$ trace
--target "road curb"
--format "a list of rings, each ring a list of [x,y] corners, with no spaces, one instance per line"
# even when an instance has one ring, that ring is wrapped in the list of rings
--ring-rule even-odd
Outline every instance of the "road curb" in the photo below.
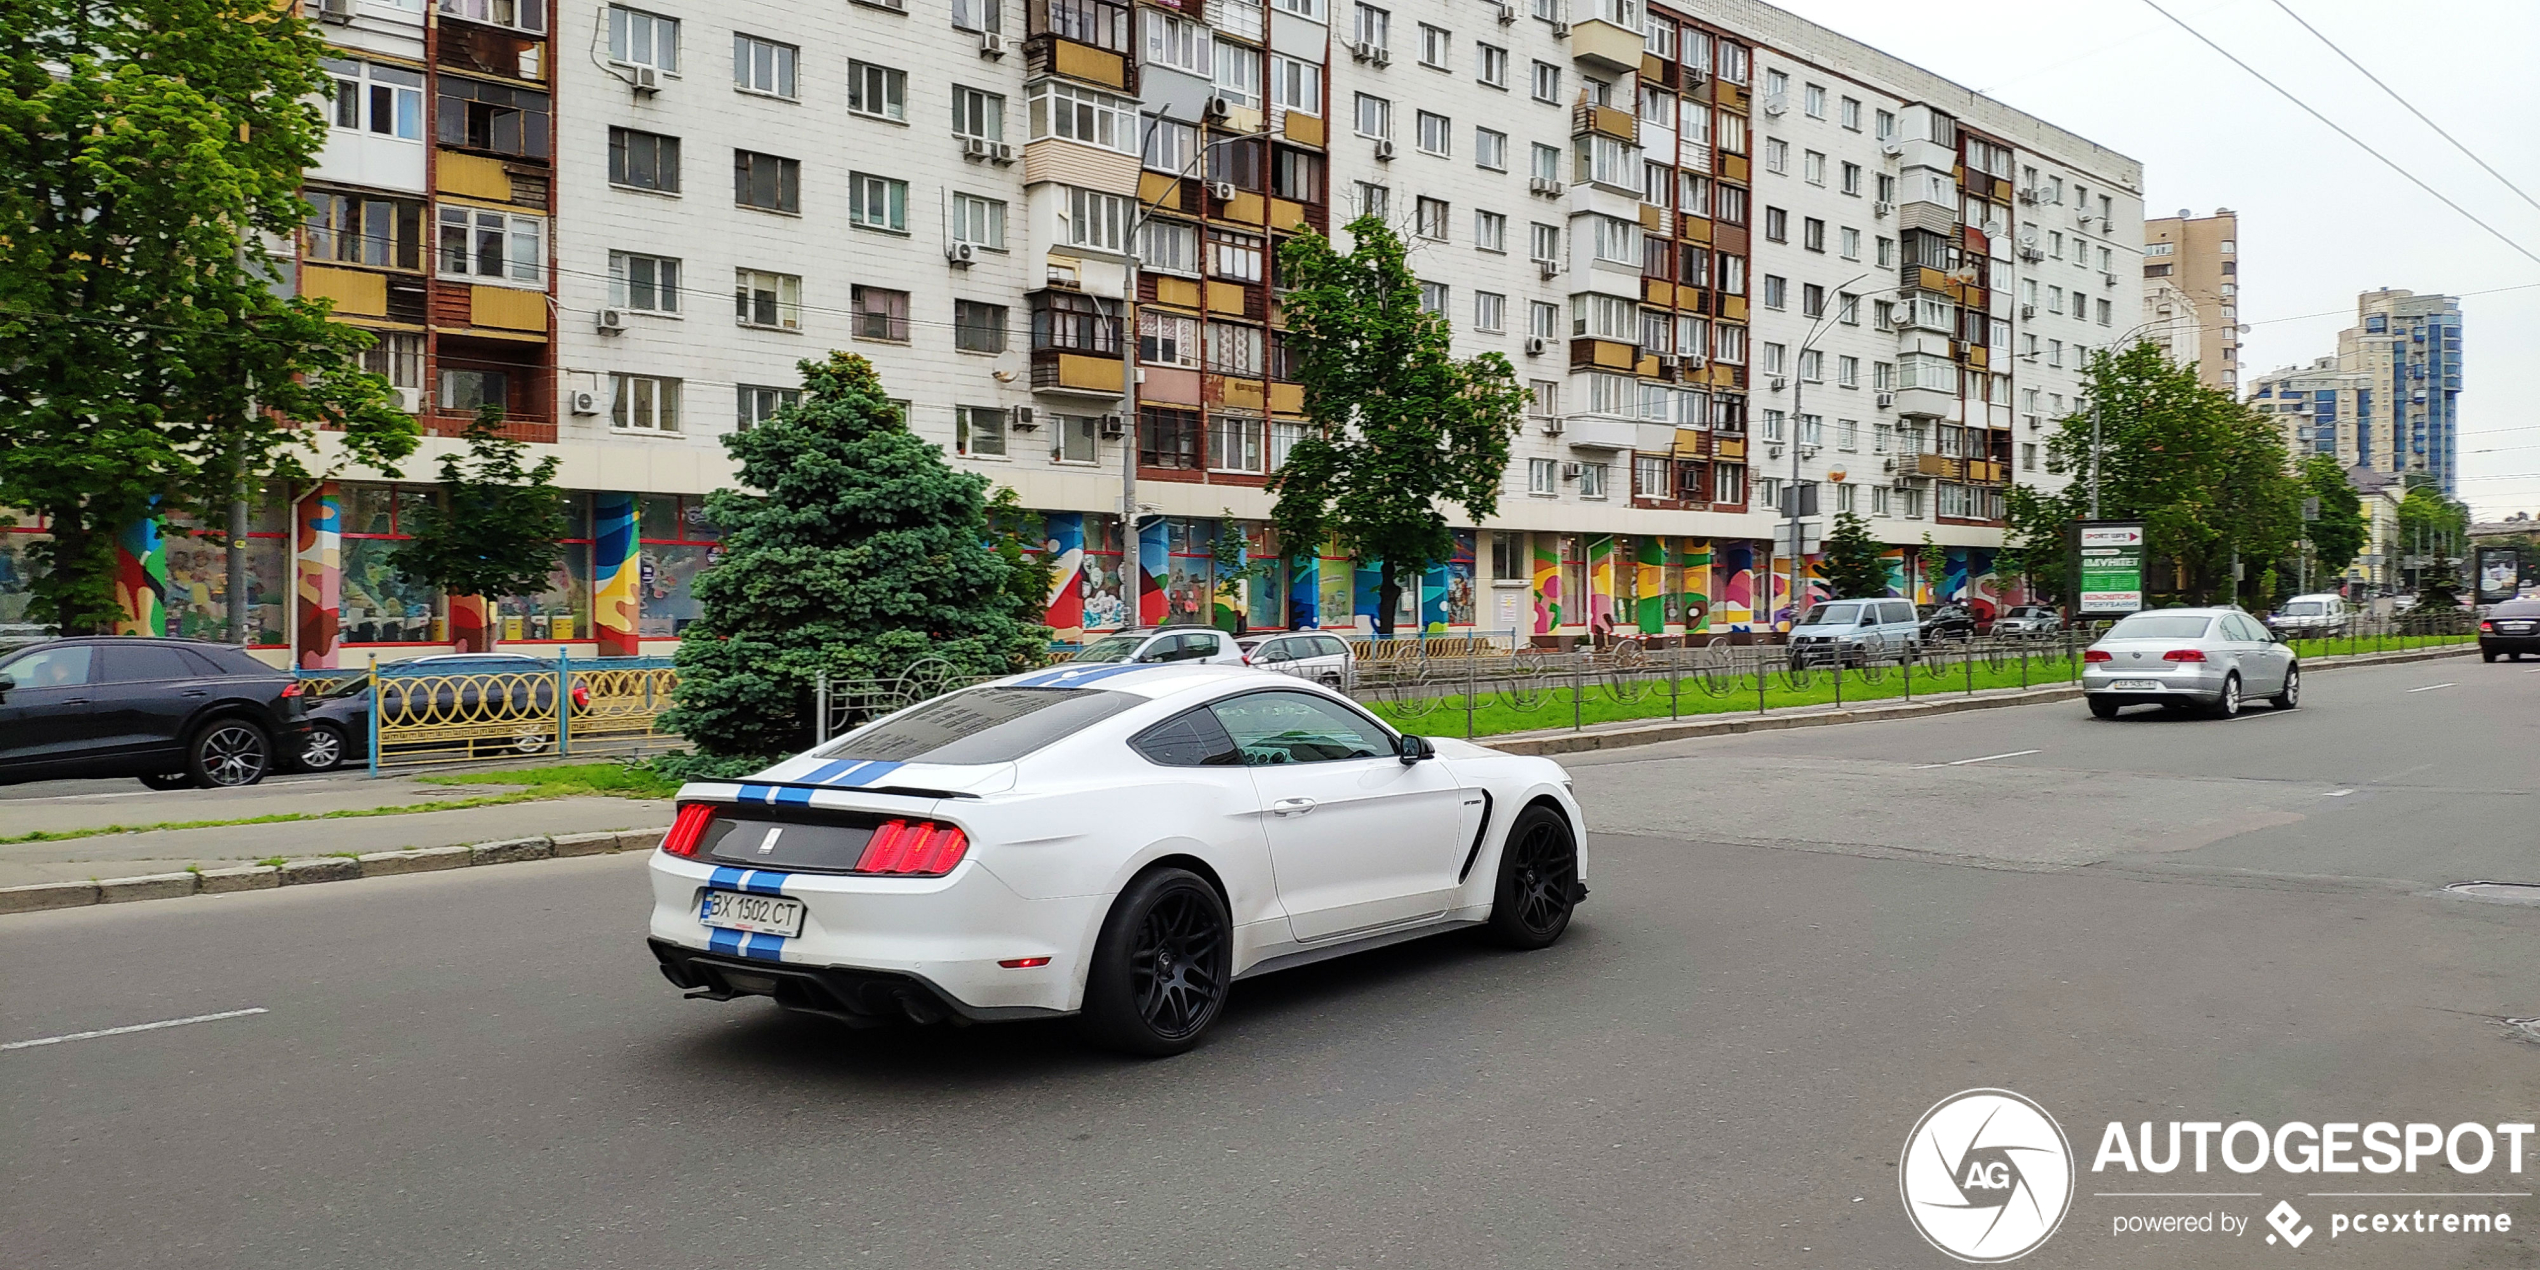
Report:
[[[655,849],[666,830],[655,828],[507,839],[467,845],[288,860],[278,866],[259,865],[75,882],[44,883],[0,888],[0,915],[144,900],[231,893],[538,860]]]
[[[2083,695],[2077,684],[2025,690],[1997,690],[1977,695],[1923,699],[1807,713],[1722,716],[1613,727],[1604,731],[1547,731],[1478,739],[1474,742],[1505,753],[1544,756],[1627,748],[1704,737],[1887,720],[2071,700]],[[2475,644],[2437,648],[2326,657],[2302,663],[2305,672],[2383,665],[2475,654]]]

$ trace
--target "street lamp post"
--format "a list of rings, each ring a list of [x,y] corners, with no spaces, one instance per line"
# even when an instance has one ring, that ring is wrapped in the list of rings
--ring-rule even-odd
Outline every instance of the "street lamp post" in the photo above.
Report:
[[[1789,537],[1789,555],[1787,593],[1794,627],[1800,610],[1801,588],[1805,571],[1801,523],[1801,443],[1806,359],[1841,305],[1840,296],[1850,287],[1871,275],[1866,271],[1834,287],[1832,308],[1821,309],[1816,321],[1798,351],[1792,368],[1794,389],[1788,441],[1791,462],[1789,485],[1783,496]]]

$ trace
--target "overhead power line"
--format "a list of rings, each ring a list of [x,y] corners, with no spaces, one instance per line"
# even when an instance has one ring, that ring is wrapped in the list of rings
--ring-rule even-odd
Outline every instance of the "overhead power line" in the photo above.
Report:
[[[2352,67],[2464,155],[2536,209],[2540,209],[2540,202],[2487,162],[2369,70],[2292,9],[2284,0],[2271,0],[2275,5]]]
[[[2414,185],[2481,228],[2511,249],[2536,264],[2540,264],[2540,257],[2480,218],[2353,134],[2162,6],[2155,0],[2142,0],[2147,6],[2311,116],[2319,121]]]

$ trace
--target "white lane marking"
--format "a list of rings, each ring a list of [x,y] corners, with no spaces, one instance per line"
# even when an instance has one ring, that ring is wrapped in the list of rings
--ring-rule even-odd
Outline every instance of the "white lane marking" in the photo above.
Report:
[[[2025,756],[2042,752],[2039,748],[2023,750],[1940,763],[1917,765],[1916,770],[1980,763],[2013,757]]]
[[[2323,793],[2322,797],[2342,797],[2350,795],[2355,792],[2351,787]]]
[[[117,1035],[142,1032],[267,1013],[266,1007],[249,1008],[127,1026],[81,1032],[0,1044],[0,1052]]]
[[[2452,681],[2405,690],[2409,693],[2415,693],[2457,686]]]
[[[2093,1192],[2094,1197],[2255,1197],[2263,1193],[2255,1192]]]

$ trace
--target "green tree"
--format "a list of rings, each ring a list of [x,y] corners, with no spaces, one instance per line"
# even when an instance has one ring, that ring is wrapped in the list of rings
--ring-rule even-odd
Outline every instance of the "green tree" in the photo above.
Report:
[[[1854,512],[1837,512],[1834,531],[1823,543],[1822,573],[1837,598],[1875,598],[1887,595],[1890,575],[1885,555],[1886,546],[1871,535],[1866,521]]]
[[[1947,558],[1945,549],[1936,543],[1927,530],[1922,536],[1917,558],[1920,564],[1924,583],[1932,592],[1935,603],[1944,598],[1939,593],[1939,588],[1946,575]]]
[[[664,721],[712,757],[739,759],[791,753],[812,743],[814,681],[824,670],[834,681],[892,677],[924,659],[941,658],[959,675],[994,675],[1026,669],[1044,660],[1049,632],[1038,620],[1048,575],[1034,574],[1016,527],[1001,537],[991,529],[987,478],[951,469],[938,446],[911,433],[866,358],[834,351],[825,362],[803,361],[804,399],[756,428],[724,436],[746,493],[725,489],[708,496],[707,512],[723,532],[724,558],[692,584],[703,614],[683,632],[676,704]]]
[[[183,514],[221,524],[229,501],[270,479],[305,480],[321,427],[331,433],[337,455],[387,471],[414,447],[414,422],[397,410],[385,382],[358,369],[367,334],[327,320],[327,304],[276,295],[290,240],[308,213],[298,189],[327,132],[312,103],[333,92],[319,62],[325,47],[295,7],[253,0],[13,0],[0,15],[0,349],[0,504],[43,513],[51,533],[35,550],[42,571],[32,584],[32,613],[69,631],[105,630],[115,618],[114,536],[143,519]]]
[[[1450,354],[1448,321],[1422,309],[1419,284],[1406,266],[1403,242],[1379,218],[1368,214],[1346,227],[1356,245],[1344,254],[1320,234],[1302,233],[1285,247],[1281,262],[1291,289],[1282,302],[1310,426],[1270,484],[1277,497],[1272,518],[1281,542],[1302,553],[1332,538],[1352,557],[1381,569],[1380,606],[1374,620],[1379,634],[1391,635],[1403,584],[1451,555],[1454,540],[1441,506],[1455,503],[1474,522],[1492,516],[1528,395],[1506,358],[1495,352],[1460,361]]]
[[[561,460],[551,455],[530,468],[524,465],[528,444],[502,437],[503,411],[488,403],[466,429],[467,457],[452,453],[441,458],[438,496],[411,513],[411,540],[398,553],[399,568],[454,596],[502,597],[545,591],[561,552],[558,542],[567,530],[564,495],[552,482]]]
[[[2316,576],[2335,577],[2358,557],[2368,534],[2360,497],[2343,469],[2331,455],[2315,455],[2305,461],[2300,472],[2301,495],[2318,500],[2317,516],[2306,524],[2305,531]]]
[[[2427,563],[2418,569],[2416,582],[2421,608],[2431,606],[2448,607],[2458,603],[2458,565],[2469,522],[2467,507],[2444,496],[2432,479],[2413,475],[2397,511],[2398,548],[2402,555],[2422,557]]]

